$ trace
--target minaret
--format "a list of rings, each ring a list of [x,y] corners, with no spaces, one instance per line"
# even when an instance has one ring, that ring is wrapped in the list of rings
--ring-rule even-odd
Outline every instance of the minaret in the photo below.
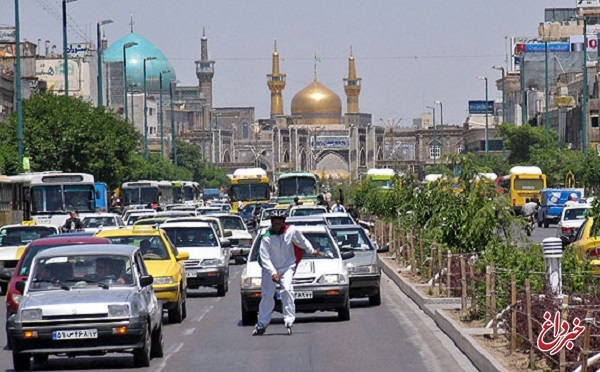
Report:
[[[352,51],[352,46],[350,50],[348,77],[343,79],[344,81],[344,88],[347,98],[347,113],[359,113],[359,100],[358,100],[361,88],[361,78],[357,78],[356,72],[355,61]]]
[[[270,115],[272,119],[277,115],[284,115],[283,109],[282,92],[285,87],[286,81],[285,83],[286,76],[285,74],[281,74],[279,68],[279,56],[277,50],[277,43],[275,39],[274,46],[274,50],[272,58],[272,73],[267,75],[268,79],[268,87],[271,92],[271,106]]]
[[[203,28],[203,35],[201,39],[201,58],[199,61],[195,61],[196,65],[196,74],[199,80],[201,98],[205,100],[206,104],[204,108],[205,112],[210,112],[213,103],[212,90],[212,81],[214,74],[214,67],[215,61],[208,59],[207,37],[205,35],[205,31]]]

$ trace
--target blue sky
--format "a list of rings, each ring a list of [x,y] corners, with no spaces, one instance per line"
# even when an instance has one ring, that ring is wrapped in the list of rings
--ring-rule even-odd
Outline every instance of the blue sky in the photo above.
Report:
[[[347,61],[351,45],[356,59],[357,73],[363,79],[359,111],[373,114],[373,123],[402,118],[402,125],[408,125],[437,100],[443,101],[445,124],[462,124],[467,116],[467,100],[486,98],[484,82],[475,78],[482,75],[490,79],[489,99],[502,98],[493,81],[501,75],[491,65],[505,65],[508,51],[506,38],[513,36],[537,36],[537,25],[543,21],[545,7],[575,7],[576,0],[499,0],[410,1],[388,0],[362,1],[358,0],[246,1],[221,0],[217,1],[195,0],[160,1],[156,0],[78,0],[67,5],[69,20],[69,42],[96,41],[96,22],[111,18],[115,23],[103,26],[109,43],[129,34],[131,13],[134,20],[134,31],[155,44],[173,64],[181,85],[197,85],[194,61],[200,58],[200,39],[204,27],[209,41],[209,57],[215,60],[214,107],[255,106],[257,119],[269,117],[270,93],[266,84],[266,74],[270,73],[273,42],[277,37],[282,72],[287,74],[287,85],[283,93],[285,114],[290,114],[290,103],[294,94],[313,81],[314,54],[319,53],[318,80],[340,95],[346,109],[342,79],[348,75]],[[29,41],[48,40],[62,50],[61,0],[20,0],[21,36]],[[14,0],[0,0],[0,25],[14,25]]]

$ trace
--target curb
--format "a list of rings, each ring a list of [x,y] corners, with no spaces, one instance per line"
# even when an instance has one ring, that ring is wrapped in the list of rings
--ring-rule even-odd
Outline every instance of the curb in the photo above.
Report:
[[[460,308],[460,298],[428,298],[421,293],[414,284],[405,280],[380,256],[379,261],[382,270],[399,288],[403,292],[417,304],[426,314],[432,318],[437,325],[456,345],[471,361],[478,370],[485,371],[508,371],[497,359],[486,350],[466,331],[461,328],[460,325],[442,310],[450,307],[447,305],[458,305]]]

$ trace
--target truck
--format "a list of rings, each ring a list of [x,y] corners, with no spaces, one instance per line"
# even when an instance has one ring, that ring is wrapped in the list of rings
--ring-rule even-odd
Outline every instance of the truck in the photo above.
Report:
[[[538,219],[538,226],[541,227],[542,223],[545,228],[548,228],[550,223],[558,223],[565,204],[569,199],[569,196],[573,194],[577,195],[577,199],[581,199],[583,195],[581,189],[571,188],[546,188],[541,190],[541,194],[540,207]]]

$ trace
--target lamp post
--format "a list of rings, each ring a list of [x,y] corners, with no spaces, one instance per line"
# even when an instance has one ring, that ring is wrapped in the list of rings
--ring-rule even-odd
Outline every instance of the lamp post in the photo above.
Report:
[[[432,110],[433,122],[433,130],[432,153],[435,167],[437,164],[437,152],[436,133],[435,110],[435,106],[427,106],[427,108]]]
[[[144,156],[146,161],[148,161],[148,135],[147,114],[147,80],[146,82],[147,73],[146,62],[157,58],[153,56],[143,58],[143,78],[144,100]]]
[[[501,72],[502,84],[502,122],[504,123],[506,122],[505,105],[505,71],[504,67],[497,65],[492,66],[492,68],[496,70],[500,70]],[[503,157],[506,157],[506,154],[504,144],[504,137],[503,135],[502,144],[502,149]],[[548,108],[546,108],[547,112]]]
[[[488,122],[488,78],[483,76],[478,76],[477,79],[486,81],[485,82],[485,149],[486,157],[489,153],[489,146],[488,133],[489,129]]]
[[[202,142],[201,140],[202,146],[202,162],[205,162],[206,160],[205,147],[205,134],[206,136],[205,129],[205,105],[203,101],[201,108],[202,106]],[[210,122],[209,124],[209,129],[210,127]]]
[[[172,146],[173,160],[175,167],[177,167],[177,158],[176,135],[175,127],[174,110],[173,88],[173,84],[176,84],[176,81],[170,81],[169,84],[170,103],[171,115],[171,136]]]
[[[129,86],[131,94],[130,93],[131,99],[131,108],[132,112],[131,119],[132,127],[135,128],[134,113],[135,112],[134,107],[135,109],[134,102],[134,90],[133,88],[138,86],[138,84],[136,83],[131,83],[133,84],[129,84]]]
[[[213,152],[215,147],[216,147],[214,143],[214,132],[215,131],[217,130],[218,126],[218,117],[222,114],[214,112],[215,121],[214,131],[212,129],[211,131],[211,135],[210,152],[210,169],[213,169]],[[211,116],[212,117],[214,110],[210,112]]]
[[[63,45],[63,56],[64,78],[64,88],[65,96],[69,96],[68,73],[68,63],[67,40],[67,9],[66,4],[77,0],[62,0],[62,11]]]
[[[164,132],[163,109],[163,103],[162,99],[163,83],[163,74],[169,73],[171,71],[167,69],[166,69],[159,72],[159,94],[160,116],[160,135],[161,141],[160,139],[161,147],[161,157],[165,156],[164,155]]]
[[[587,157],[587,112],[588,90],[587,65],[587,19],[584,17],[582,17],[583,21],[583,50],[582,48],[583,56],[583,86],[582,93],[583,97],[582,104],[582,149],[584,157]]]
[[[433,104],[438,104],[440,107],[440,159],[442,159],[443,153],[444,140],[443,129],[443,105],[442,101],[438,100],[437,100],[433,102],[435,103]]]
[[[113,23],[113,21],[109,19],[105,20],[97,22],[97,49],[98,71],[97,78],[98,100],[98,107],[103,106],[103,91],[102,70],[102,64],[103,50],[101,44],[101,26],[108,24]]]
[[[124,82],[124,104],[125,118],[127,122],[128,120],[128,114],[127,97],[128,93],[127,84],[127,66],[126,49],[136,45],[138,44],[135,42],[129,42],[123,45],[123,60]]]
[[[23,128],[22,105],[21,78],[21,56],[20,41],[19,0],[15,0],[15,35],[16,55],[15,78],[16,99],[17,121],[17,136],[18,154],[19,164],[23,166],[24,148]]]

